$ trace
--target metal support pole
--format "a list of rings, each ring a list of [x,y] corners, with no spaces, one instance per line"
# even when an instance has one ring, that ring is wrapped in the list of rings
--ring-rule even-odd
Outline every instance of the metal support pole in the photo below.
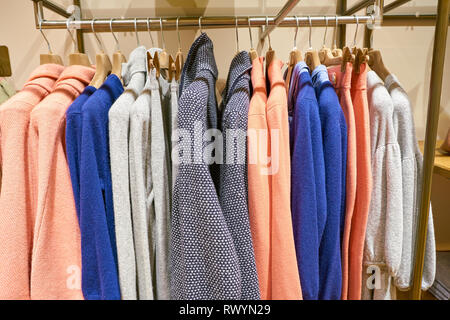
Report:
[[[411,0],[398,0],[393,2],[388,5],[384,6],[384,9],[383,9],[385,13],[390,11],[410,1]]]
[[[344,12],[343,15],[352,15],[375,2],[375,0],[363,0]]]
[[[68,13],[65,9],[54,3],[50,1],[46,0],[32,0],[35,4],[39,2],[41,2],[42,6],[62,16],[66,18],[70,17],[70,13]]]
[[[443,76],[448,26],[448,18],[450,6],[450,1],[446,0],[439,0],[438,4],[436,25],[435,30],[433,54],[430,84],[429,101],[428,107],[426,133],[424,149],[423,178],[420,199],[420,216],[418,217],[417,236],[415,245],[414,266],[412,295],[412,299],[416,300],[420,300],[421,296],[421,289],[423,270],[427,229],[430,204],[431,191],[435,152],[436,137],[437,133]]]
[[[281,10],[279,12],[275,18],[273,24],[269,26],[261,33],[260,37],[260,41],[264,40],[267,36],[269,34],[279,25],[294,7],[298,4],[300,0],[288,0]]]
[[[80,53],[85,53],[84,39],[83,34],[83,30],[81,29],[77,29],[76,32],[77,42],[77,46]],[[74,0],[73,3],[74,5],[79,7],[80,9],[80,19],[82,19],[82,14],[80,0]]]
[[[339,48],[343,48],[345,46],[346,40],[346,26],[344,25],[340,25],[337,34],[337,41]],[[336,14],[339,15],[343,15],[346,10],[347,4],[347,0],[338,0],[337,5],[337,10]]]
[[[367,26],[365,27],[364,38],[364,47],[370,49],[372,46],[373,29]],[[374,4],[377,7],[373,9],[378,8],[379,12],[377,13],[381,20],[381,24],[383,22],[384,8],[384,0],[376,0]],[[370,10],[368,10],[370,6],[369,5],[366,11],[366,14],[370,14],[373,12],[367,12]]]

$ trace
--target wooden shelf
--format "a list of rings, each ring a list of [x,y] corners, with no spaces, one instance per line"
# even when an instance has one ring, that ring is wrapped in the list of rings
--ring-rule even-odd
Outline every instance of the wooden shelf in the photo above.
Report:
[[[436,144],[435,160],[434,165],[434,170],[433,172],[447,178],[448,179],[450,179],[450,155],[444,155],[440,153],[437,149],[441,146],[442,142],[442,140],[438,140]],[[423,153],[424,141],[419,141],[419,145],[422,153]]]

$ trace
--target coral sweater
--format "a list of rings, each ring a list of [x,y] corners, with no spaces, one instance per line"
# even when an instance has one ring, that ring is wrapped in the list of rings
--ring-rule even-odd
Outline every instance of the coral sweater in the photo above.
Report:
[[[51,94],[41,101],[32,111],[30,117],[29,141],[30,151],[30,166],[33,202],[33,210],[35,214],[31,268],[31,299],[83,299],[81,288],[81,259],[80,234],[70,176],[65,150],[65,122],[66,110],[74,100],[84,89],[94,75],[94,69],[78,65],[74,65],[66,68],[59,77]]]
[[[290,202],[291,192],[290,188],[291,172],[287,97],[285,84],[281,71],[283,63],[279,60],[274,60],[268,67],[268,77],[270,84],[270,93],[267,102],[266,114],[270,138],[269,148],[271,161],[269,167],[271,210],[270,220],[271,236],[271,267],[270,275],[272,299],[302,299],[300,280],[296,261]]]
[[[372,182],[371,157],[370,132],[370,127],[369,112],[366,87],[367,87],[367,64],[363,63],[360,67],[360,74],[353,71],[351,93],[355,116],[357,163],[357,187],[355,205],[351,226],[349,248],[349,276],[348,299],[353,300],[361,300],[362,271],[362,263],[366,230],[369,208],[371,200]]]
[[[346,166],[345,211],[344,223],[341,244],[342,278],[342,286],[341,299],[347,300],[348,294],[349,262],[349,247],[351,224],[355,205],[356,191],[357,168],[356,151],[356,135],[355,118],[352,99],[351,98],[351,86],[352,72],[353,66],[349,61],[346,66],[345,72],[341,73],[341,65],[328,68],[329,78],[334,85],[338,95],[341,106],[344,112],[347,126],[347,162]]]
[[[30,284],[32,239],[33,233],[32,202],[30,196],[30,182],[27,173],[29,167],[27,141],[30,113],[34,106],[51,92],[55,82],[65,67],[54,64],[44,64],[35,69],[21,91],[4,103],[0,108],[1,170],[3,175],[2,180],[0,200],[0,299],[30,299]]]

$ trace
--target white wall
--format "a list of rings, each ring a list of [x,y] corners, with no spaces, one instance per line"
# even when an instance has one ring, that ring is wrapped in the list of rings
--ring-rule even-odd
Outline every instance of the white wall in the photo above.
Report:
[[[374,33],[374,47],[380,49],[387,66],[400,79],[412,100],[418,138],[423,139],[425,130],[434,27],[384,27]],[[274,15],[284,5],[284,0],[248,0],[244,1],[232,0],[105,0],[81,0],[84,16],[88,18],[123,17],[133,17],[219,15]],[[30,73],[39,63],[39,54],[47,51],[46,44],[34,25],[33,6],[31,0],[0,0],[0,44],[8,45],[12,61],[13,79],[17,88],[21,87]],[[236,51],[234,29],[211,29],[206,31],[214,42],[216,59],[221,80],[226,78],[229,64]],[[291,14],[304,15],[335,15],[336,0],[302,0]],[[272,33],[271,42],[278,56],[286,61],[293,44],[294,28],[279,28]],[[50,41],[53,51],[64,58],[74,49],[66,30],[46,30],[45,32]],[[450,126],[450,82],[447,76],[444,78],[438,138],[443,138]],[[413,0],[404,6],[391,12],[397,14],[434,13],[437,0]],[[122,51],[127,55],[136,47],[134,32],[118,34]],[[186,54],[193,40],[198,34],[196,30],[182,30],[181,37],[183,50]],[[92,34],[85,34],[86,50],[93,62],[98,46]],[[175,31],[164,32],[168,52],[175,52],[177,48],[177,39]],[[300,28],[298,38],[298,45],[304,52],[308,47],[308,28]],[[313,46],[320,49],[325,28],[314,28],[312,34]],[[250,48],[248,28],[239,29],[240,49]],[[100,36],[108,53],[114,52],[114,43],[111,34],[103,32]],[[150,48],[150,38],[146,32],[139,32],[140,42]],[[351,44],[356,26],[352,25],[347,27],[347,42]],[[447,50],[447,62],[445,66],[445,76],[450,72],[450,50]],[[327,45],[332,45],[333,28],[328,28]],[[364,29],[361,25],[358,34],[358,44],[362,45]],[[66,0],[53,0],[65,8],[73,3]],[[46,19],[60,19],[60,17],[45,10]],[[152,31],[153,37],[161,45],[159,31]],[[253,27],[253,40],[257,39],[258,29]],[[349,1],[349,7],[360,0]],[[385,0],[386,5],[392,1]],[[449,49],[450,40],[446,44]]]

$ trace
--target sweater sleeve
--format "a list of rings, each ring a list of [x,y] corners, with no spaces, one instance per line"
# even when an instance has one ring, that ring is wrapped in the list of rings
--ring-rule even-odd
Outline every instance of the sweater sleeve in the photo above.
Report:
[[[80,222],[83,257],[83,273],[85,278],[83,292],[87,300],[106,299],[120,299],[120,293],[118,279],[117,268],[113,251],[114,250],[107,221],[107,208],[106,199],[109,195],[106,191],[107,182],[101,169],[104,160],[107,140],[99,135],[108,135],[104,130],[104,120],[94,112],[103,107],[101,97],[93,95],[83,107],[82,148],[80,183]]]
[[[129,114],[128,109],[132,102],[127,103],[126,96],[122,96],[114,103],[109,112],[109,132],[111,175],[113,195],[115,226],[119,279],[122,296],[123,300],[135,300],[137,296],[136,281],[136,261],[131,218],[130,181],[129,177],[128,148]],[[125,95],[131,93],[123,93]]]
[[[307,112],[308,108],[317,108],[310,99],[302,99],[303,104],[301,108],[296,109],[296,113],[293,134],[294,145],[292,153],[291,186],[291,205],[293,229],[296,246],[297,259],[303,296],[304,300],[312,300],[317,299],[319,288],[319,236],[317,212],[317,197],[315,179],[313,144],[313,137],[310,129],[311,125],[311,120]]]

